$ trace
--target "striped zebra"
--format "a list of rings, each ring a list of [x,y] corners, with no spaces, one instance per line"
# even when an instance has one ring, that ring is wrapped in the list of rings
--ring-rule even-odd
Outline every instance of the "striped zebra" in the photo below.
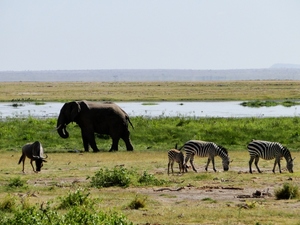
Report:
[[[196,155],[200,157],[208,157],[208,160],[205,169],[207,171],[210,162],[211,160],[213,165],[213,169],[216,173],[214,157],[216,156],[220,156],[222,158],[222,162],[224,171],[228,171],[230,162],[229,160],[228,151],[223,147],[216,144],[212,142],[208,142],[197,140],[191,140],[187,142],[180,148],[184,148],[186,155],[184,166],[184,167],[187,173],[187,167],[186,165],[189,160],[194,171],[197,172],[197,171],[194,166],[193,162],[194,160],[194,156]]]
[[[249,172],[252,173],[252,165],[253,161],[259,173],[261,173],[261,172],[258,166],[258,162],[260,157],[266,160],[270,160],[275,158],[274,166],[272,171],[275,173],[275,169],[277,163],[278,164],[279,170],[280,174],[281,173],[281,169],[280,160],[283,156],[286,160],[287,164],[287,168],[289,172],[293,173],[293,160],[295,159],[292,159],[290,151],[285,147],[281,144],[277,142],[273,142],[258,140],[252,140],[248,145],[248,150],[250,155],[249,166]]]
[[[179,150],[175,149],[170,149],[168,152],[168,160],[169,158],[168,167],[168,176],[169,174],[170,168],[171,166],[172,175],[173,173],[173,168],[174,162],[177,162],[179,165],[179,172],[182,173],[180,172],[184,173],[183,162],[184,164],[184,157],[183,153]]]

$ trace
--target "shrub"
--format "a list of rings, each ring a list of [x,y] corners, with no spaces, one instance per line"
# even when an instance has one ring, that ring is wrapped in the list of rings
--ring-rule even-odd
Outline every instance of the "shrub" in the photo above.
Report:
[[[14,178],[10,179],[10,181],[8,185],[8,186],[12,188],[13,187],[24,187],[26,182],[19,177]]]
[[[96,212],[86,207],[75,206],[75,207],[70,208],[66,214],[60,214],[56,211],[48,207],[47,209],[39,209],[35,207],[31,207],[27,209],[23,210],[19,210],[15,212],[13,216],[9,218],[4,217],[0,218],[1,225],[25,225],[30,224],[49,225],[54,224],[58,225],[73,224],[115,224],[132,225],[133,223],[128,221],[126,217],[115,212],[109,214],[102,212]]]
[[[147,185],[157,185],[157,186],[167,183],[165,180],[160,180],[156,178],[155,177],[154,175],[150,174],[145,171],[144,171],[142,175],[142,176],[139,177],[138,181],[140,184]]]
[[[59,209],[65,209],[70,208],[73,206],[91,205],[92,203],[88,197],[90,193],[86,193],[83,191],[79,189],[73,193],[69,193],[66,197],[62,197],[60,198],[61,202],[58,208]]]
[[[137,196],[135,196],[135,199],[130,203],[128,207],[131,209],[135,209],[144,208],[145,206],[145,204],[147,197],[142,198]]]
[[[128,187],[130,183],[131,179],[130,177],[132,173],[125,168],[121,167],[116,167],[112,170],[107,169],[101,169],[97,172],[96,172],[95,176],[91,178],[91,186],[99,188],[104,187],[118,186],[123,187]]]
[[[281,199],[294,199],[299,198],[299,193],[298,186],[290,184],[291,183],[285,183],[282,188],[279,188],[274,191],[275,193],[276,199],[280,200]]]
[[[11,212],[15,210],[16,204],[16,198],[10,195],[7,195],[4,199],[4,200],[0,202],[0,210],[2,211]]]
[[[66,198],[62,198],[68,210],[60,213],[48,203],[43,208],[43,203],[38,209],[38,206],[29,207],[21,209],[22,208],[15,209],[13,215],[7,216],[0,210],[0,225],[25,225],[29,224],[50,225],[54,224],[58,225],[73,224],[115,224],[132,225],[133,223],[127,220],[127,219],[124,215],[116,213],[117,212],[105,213],[100,211],[96,211],[94,207],[89,204],[85,204],[90,201],[88,201],[88,195],[80,190],[75,191],[77,192],[69,194]],[[69,204],[73,199],[77,204]]]

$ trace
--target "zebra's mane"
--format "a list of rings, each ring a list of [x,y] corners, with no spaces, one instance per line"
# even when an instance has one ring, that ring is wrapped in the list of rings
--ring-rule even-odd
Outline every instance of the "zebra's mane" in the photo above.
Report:
[[[228,154],[228,150],[224,147],[220,145],[217,145],[219,149],[223,151],[225,153],[226,153],[227,156]]]
[[[282,146],[282,149],[286,156],[289,156],[287,157],[292,158],[291,155],[291,154],[288,148],[284,146]]]

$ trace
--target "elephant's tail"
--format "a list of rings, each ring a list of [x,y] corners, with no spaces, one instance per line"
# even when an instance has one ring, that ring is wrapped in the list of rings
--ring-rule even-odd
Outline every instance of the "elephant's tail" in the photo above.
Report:
[[[130,124],[132,128],[133,130],[134,128],[130,120],[128,115],[126,113],[126,119]]]
[[[126,118],[128,122],[129,122],[133,129],[134,129],[134,127],[130,120],[128,116]]]

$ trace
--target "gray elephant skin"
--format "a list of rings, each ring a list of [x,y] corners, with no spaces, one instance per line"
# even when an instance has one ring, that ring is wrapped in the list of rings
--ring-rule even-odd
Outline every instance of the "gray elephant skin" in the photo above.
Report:
[[[89,147],[90,145],[94,152],[98,152],[99,150],[96,144],[95,137],[95,133],[101,134],[105,134],[109,135],[112,139],[112,145],[110,151],[118,151],[118,144],[120,139],[123,139],[126,145],[126,149],[131,152],[133,149],[130,138],[130,132],[128,128],[128,124],[129,122],[133,129],[133,126],[131,122],[127,113],[114,103],[110,102],[102,102],[104,103],[87,101],[83,100],[84,101],[74,101],[65,103],[61,109],[58,117],[57,124],[57,131],[59,135],[63,138],[68,138],[69,134],[66,129],[67,125],[71,122],[76,122],[81,129],[81,132],[84,149],[85,151],[89,151]]]

